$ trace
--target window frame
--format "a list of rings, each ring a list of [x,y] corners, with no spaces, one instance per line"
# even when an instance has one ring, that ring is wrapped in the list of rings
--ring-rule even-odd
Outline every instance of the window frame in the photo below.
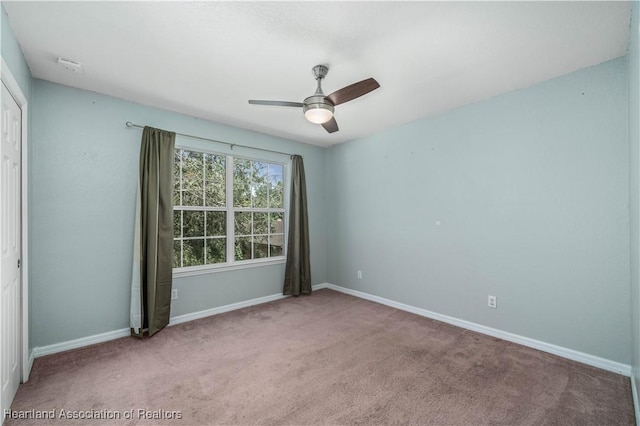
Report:
[[[180,206],[181,210],[204,211],[226,211],[226,262],[219,263],[173,268],[173,277],[181,277],[243,269],[273,265],[286,263],[289,213],[288,209],[290,180],[289,171],[291,161],[284,161],[280,158],[275,158],[271,155],[260,158],[248,155],[237,154],[229,150],[214,150],[194,144],[180,143],[176,142],[174,150],[186,150],[205,154],[225,156],[225,207],[193,206]],[[282,166],[283,179],[283,208],[237,207],[233,205],[233,166],[236,159],[255,161]],[[277,212],[283,214],[285,224],[282,235],[283,241],[282,255],[278,256],[254,259],[235,260],[235,212]],[[172,206],[174,212],[176,206]]]

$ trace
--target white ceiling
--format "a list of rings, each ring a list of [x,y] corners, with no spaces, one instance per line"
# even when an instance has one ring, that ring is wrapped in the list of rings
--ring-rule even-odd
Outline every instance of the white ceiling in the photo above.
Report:
[[[631,2],[217,2],[34,2],[2,1],[34,77],[264,133],[323,146],[345,142],[593,65],[626,54]],[[250,98],[300,102],[316,90],[310,68],[319,63],[331,68],[322,85],[327,94],[352,83],[373,76],[382,87],[365,96],[337,107],[335,116],[341,130],[330,135],[320,126],[307,122],[298,108],[254,106],[247,103]],[[71,73],[56,63],[60,56],[83,64],[84,74]]]

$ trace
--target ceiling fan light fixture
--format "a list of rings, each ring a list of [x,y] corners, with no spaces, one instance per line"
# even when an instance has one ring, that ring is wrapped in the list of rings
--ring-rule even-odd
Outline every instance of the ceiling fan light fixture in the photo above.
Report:
[[[316,124],[323,124],[331,120],[333,116],[333,112],[324,105],[319,105],[317,106],[312,106],[305,111],[305,118],[310,122]]]
[[[324,96],[316,96],[305,99],[303,110],[306,119],[310,122],[316,124],[323,124],[329,121],[333,118],[334,108],[333,106],[325,101]],[[309,99],[314,97],[319,99]]]

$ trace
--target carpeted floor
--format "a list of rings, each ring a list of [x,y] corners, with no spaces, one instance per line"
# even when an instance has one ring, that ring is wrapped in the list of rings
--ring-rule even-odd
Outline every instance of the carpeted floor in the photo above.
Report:
[[[343,424],[350,425],[401,424],[468,425],[491,424],[514,425],[635,425],[630,383],[628,378],[538,351],[329,290],[319,290],[309,297],[290,298],[170,327],[148,340],[122,339],[36,359],[29,382],[20,387],[13,404],[14,415],[55,415],[55,419],[6,420],[6,425],[77,424],[233,424],[270,425]],[[59,418],[64,417],[120,417],[119,422],[112,419]]]

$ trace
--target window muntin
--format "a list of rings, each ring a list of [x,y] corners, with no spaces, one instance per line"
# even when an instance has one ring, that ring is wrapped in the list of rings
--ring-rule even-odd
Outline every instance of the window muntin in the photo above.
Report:
[[[284,243],[284,164],[248,159],[225,155],[178,148],[175,152],[174,179],[174,269],[181,271],[221,265],[249,263],[270,258],[282,258],[285,252]]]

